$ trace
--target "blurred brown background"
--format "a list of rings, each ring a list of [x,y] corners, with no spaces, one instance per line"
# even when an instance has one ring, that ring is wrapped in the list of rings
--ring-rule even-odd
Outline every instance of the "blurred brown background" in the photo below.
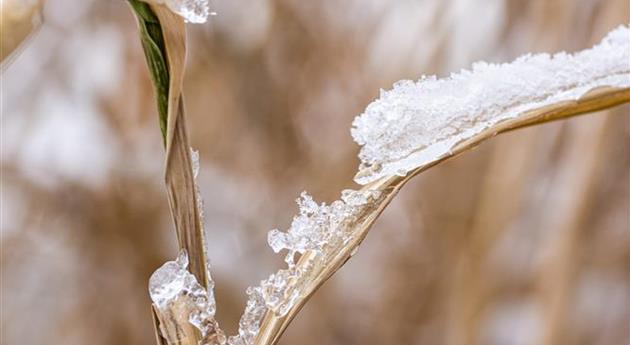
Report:
[[[356,256],[317,293],[287,331],[280,344],[557,345],[630,344],[630,107],[624,106],[608,111],[507,134],[415,178],[382,216]],[[577,51],[595,44],[611,29],[630,20],[629,1],[383,0],[306,1],[300,0],[213,0],[211,9],[219,14],[204,25],[189,26],[190,49],[185,89],[192,144],[201,154],[200,186],[204,196],[210,256],[217,292],[219,322],[233,334],[245,301],[244,289],[281,267],[282,261],[266,245],[266,232],[275,227],[286,228],[296,211],[293,201],[303,189],[320,201],[334,201],[342,188],[352,187],[358,149],[349,136],[350,123],[382,89],[403,78],[417,79],[424,74],[448,75],[480,59],[495,62],[508,61],[527,52]],[[2,76],[1,237],[2,345],[154,344],[146,284],[152,271],[177,253],[162,180],[163,155],[152,91],[132,14],[123,0],[47,0],[43,26]]]

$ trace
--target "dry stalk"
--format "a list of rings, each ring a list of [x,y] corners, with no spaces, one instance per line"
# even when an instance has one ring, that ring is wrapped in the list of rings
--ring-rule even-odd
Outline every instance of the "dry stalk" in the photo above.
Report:
[[[186,30],[184,20],[163,5],[149,4],[134,0],[129,1],[137,17],[143,46],[156,91],[161,128],[166,151],[165,170],[165,180],[170,208],[178,238],[179,248],[187,253],[189,262],[188,269],[203,287],[207,288],[208,282],[203,224],[199,213],[196,190],[192,168],[191,153],[187,134],[183,101],[182,87],[186,53]],[[151,306],[158,344],[179,345],[197,345],[202,337],[200,331],[189,322],[191,306],[185,300],[162,309]]]
[[[166,138],[166,152],[165,179],[171,211],[177,232],[180,249],[186,249],[190,262],[189,270],[197,279],[200,284],[206,286],[207,282],[206,257],[204,245],[204,235],[203,226],[197,207],[197,198],[192,168],[192,162],[189,142],[187,134],[182,92],[182,88],[186,51],[186,34],[184,20],[162,5],[151,5],[161,24],[164,40],[170,79],[168,97],[168,112]]]
[[[437,159],[417,168],[406,176],[396,176],[381,179],[363,187],[362,190],[378,190],[382,192],[382,196],[370,207],[364,210],[364,214],[358,217],[359,221],[348,226],[355,228],[351,231],[356,234],[355,238],[351,241],[326,265],[315,269],[318,273],[312,284],[298,300],[285,316],[280,316],[268,311],[263,319],[255,345],[268,345],[276,343],[292,320],[315,292],[353,255],[378,217],[406,183],[412,178],[422,172],[442,162],[474,148],[484,141],[493,137],[498,134],[522,128],[541,124],[604,109],[630,101],[630,88],[599,88],[590,91],[578,100],[568,102],[562,102],[527,112],[513,119],[502,122],[477,134],[473,137],[457,145],[447,156]],[[297,266],[301,267],[308,264],[308,252],[298,261]]]

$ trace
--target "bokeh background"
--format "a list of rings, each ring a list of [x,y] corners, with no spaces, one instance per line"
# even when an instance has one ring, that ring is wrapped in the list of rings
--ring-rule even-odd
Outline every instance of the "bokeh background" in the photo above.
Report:
[[[629,345],[630,341],[630,106],[620,108],[506,134],[418,176],[401,193],[376,224],[357,255],[320,290],[291,325],[279,344],[558,345]],[[218,12],[204,25],[189,25],[189,54],[185,91],[192,144],[201,154],[200,189],[204,196],[210,258],[217,290],[219,322],[233,334],[245,302],[244,290],[282,266],[282,259],[266,246],[266,231],[276,227],[286,229],[297,210],[293,200],[305,189],[320,201],[332,202],[343,188],[353,187],[358,148],[349,135],[350,123],[380,91],[400,79],[416,79],[425,74],[445,76],[481,59],[493,62],[509,61],[526,52],[576,51],[593,45],[614,27],[630,21],[630,3],[625,0],[483,0],[388,0],[305,1],[301,0],[213,0],[212,10]],[[176,255],[176,240],[169,215],[162,175],[163,156],[151,86],[132,14],[123,0],[46,0],[42,26],[2,74],[1,129],[1,344],[96,345],[154,344],[146,282],[153,270]]]

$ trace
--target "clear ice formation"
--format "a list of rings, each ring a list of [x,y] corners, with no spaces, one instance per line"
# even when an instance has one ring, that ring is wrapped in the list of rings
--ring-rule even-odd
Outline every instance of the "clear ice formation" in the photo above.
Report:
[[[395,83],[392,90],[381,91],[380,98],[371,103],[361,115],[355,118],[351,132],[354,139],[361,147],[359,157],[362,162],[355,180],[358,184],[366,184],[386,176],[404,175],[418,167],[443,157],[458,143],[499,122],[516,117],[527,111],[563,101],[575,100],[594,88],[605,86],[618,87],[630,87],[630,29],[626,26],[621,26],[611,32],[598,44],[592,48],[574,54],[560,53],[553,55],[546,54],[524,55],[511,63],[495,64],[480,62],[473,64],[472,70],[463,70],[443,79],[438,79],[434,76],[424,77],[418,81],[403,80]]]
[[[170,10],[184,18],[186,22],[195,23],[205,23],[209,14],[209,0],[144,0],[148,2],[159,4],[165,4]]]
[[[457,143],[500,121],[515,117],[528,110],[561,101],[576,99],[590,90],[601,86],[630,87],[630,31],[626,25],[613,30],[599,45],[572,55],[561,53],[551,56],[546,54],[526,55],[509,64],[494,65],[481,62],[473,65],[472,71],[465,70],[446,79],[426,77],[417,82],[403,81],[396,83],[392,91],[382,91],[380,98],[368,106],[365,112],[353,121],[352,136],[362,147],[360,154],[364,174],[358,175],[357,182],[364,184],[382,177],[396,174],[403,175],[416,167],[444,156]],[[355,224],[363,219],[367,208],[374,205],[381,196],[381,192],[376,190],[344,190],[340,199],[328,205],[316,203],[305,191],[297,201],[299,212],[286,232],[275,229],[268,233],[268,242],[274,252],[287,251],[285,258],[288,267],[273,274],[256,286],[247,288],[248,301],[239,323],[239,333],[226,339],[214,318],[216,307],[213,292],[213,283],[208,273],[208,290],[204,289],[187,270],[188,259],[184,251],[175,261],[167,262],[152,275],[149,288],[152,301],[159,310],[167,310],[173,303],[183,303],[191,310],[188,321],[200,330],[204,338],[199,345],[253,345],[264,317],[269,311],[279,316],[285,316],[300,298],[307,295],[319,273],[317,269],[325,266],[357,234]],[[192,150],[193,173],[196,179],[199,170],[198,153]],[[166,3],[207,3],[204,1],[171,1]],[[201,198],[198,193],[200,216],[203,210]],[[295,263],[296,255],[301,255],[300,266]]]
[[[296,200],[299,207],[299,214],[295,216],[289,229],[285,232],[275,229],[268,232],[268,242],[272,249],[277,253],[283,250],[288,250],[285,259],[289,268],[278,271],[260,284],[265,302],[267,308],[280,316],[286,315],[314,278],[312,269],[324,265],[330,260],[353,238],[356,227],[348,226],[360,220],[365,209],[380,197],[381,192],[369,190],[362,191],[344,190],[340,199],[328,205],[324,203],[318,205],[309,195],[303,192],[300,198]],[[297,253],[306,258],[300,266],[295,265],[295,257]]]
[[[337,253],[353,236],[353,227],[345,226],[359,219],[363,210],[382,195],[379,191],[366,191],[344,190],[341,194],[341,198],[329,205],[316,203],[305,191],[297,201],[300,210],[299,214],[294,218],[290,228],[284,233],[276,229],[270,231],[268,237],[269,244],[276,253],[287,249],[286,261],[289,268],[282,269],[260,282],[259,286],[247,288],[248,299],[245,311],[240,320],[238,334],[227,339],[228,345],[252,345],[257,335],[264,315],[269,311],[281,316],[285,315],[293,307],[300,297],[306,294],[311,282],[317,277],[313,267],[321,267]],[[184,250],[176,261],[169,261],[153,273],[150,279],[149,290],[152,301],[159,310],[167,312],[172,305],[183,303],[190,312],[187,320],[200,330],[203,338],[199,345],[224,345],[226,340],[215,319],[216,306],[213,292],[214,284],[208,271],[208,290],[204,289],[187,269],[188,259]],[[199,213],[202,217],[203,208],[196,181],[199,170],[199,153],[191,149],[191,163],[197,193]],[[294,261],[296,254],[305,255],[309,255],[305,265],[296,266]]]
[[[215,318],[216,306],[213,291],[213,284],[208,286],[208,290],[204,289],[187,269],[188,263],[188,258],[185,251],[182,251],[176,260],[167,262],[153,273],[149,281],[149,291],[152,302],[159,312],[166,315],[166,322],[171,322],[183,311],[189,314],[184,316],[188,322],[199,330],[202,337],[198,345],[252,345],[257,335],[261,322],[267,310],[261,287],[248,288],[246,292],[248,296],[247,305],[239,323],[239,334],[226,339]],[[169,334],[169,328],[161,323],[160,329],[168,344],[177,344],[177,334]]]
[[[161,313],[169,314],[175,310],[179,312],[182,308],[173,308],[175,304],[182,306],[188,315],[184,315],[190,324],[198,329],[202,337],[199,345],[225,345],[225,337],[214,318],[216,307],[213,291],[213,284],[209,286],[207,290],[199,284],[195,277],[188,270],[188,257],[186,252],[182,251],[176,260],[167,262],[153,273],[149,281],[149,291],[152,302]],[[168,338],[168,331],[162,326],[162,334]]]
[[[195,276],[188,271],[189,260],[186,251],[182,250],[176,260],[167,262],[153,273],[149,281],[149,291],[153,304],[163,313],[181,312],[182,308],[171,308],[176,304],[185,306],[184,311],[189,314],[185,316],[189,323],[198,329],[202,337],[198,345],[226,345],[226,338],[214,317],[216,310],[216,305],[214,293],[214,284],[209,271],[209,262],[206,266],[207,271],[207,290],[198,282]],[[203,204],[197,181],[200,166],[198,152],[190,148],[191,156],[191,167],[193,175],[197,200],[197,205],[202,228],[204,223]],[[162,334],[168,337],[168,329],[162,328]]]
[[[239,334],[228,338],[228,345],[252,345],[257,335],[264,316],[267,311],[260,287],[249,287],[246,291],[248,298],[245,310],[239,322]]]
[[[296,253],[303,254],[308,250],[322,251],[329,247],[348,240],[351,234],[342,225],[346,222],[353,219],[360,207],[368,203],[369,199],[378,197],[378,191],[365,191],[343,190],[340,200],[335,201],[329,205],[323,204],[319,205],[304,191],[296,201],[299,207],[300,213],[293,220],[291,226],[287,232],[282,232],[277,229],[271,230],[268,234],[268,243],[276,254],[284,249],[289,250],[285,260],[291,268],[294,264],[294,257]]]
[[[331,205],[317,204],[305,191],[296,201],[300,210],[287,231],[271,230],[268,235],[268,242],[276,253],[286,249],[288,253],[285,258],[288,267],[271,275],[257,286],[248,288],[247,293],[249,297],[246,309],[239,323],[239,334],[228,339],[228,345],[251,345],[257,335],[265,312],[270,311],[279,316],[285,316],[300,298],[306,295],[318,273],[314,268],[320,268],[330,261],[353,236],[354,228],[345,226],[352,222],[358,221],[366,207],[372,204],[382,194],[378,191],[365,191],[343,190],[341,200],[334,201]],[[294,262],[296,254],[307,255],[307,259],[299,266]]]

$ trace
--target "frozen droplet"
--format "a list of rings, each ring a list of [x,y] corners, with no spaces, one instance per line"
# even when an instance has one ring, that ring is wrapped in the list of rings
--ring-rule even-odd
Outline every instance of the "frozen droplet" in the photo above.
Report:
[[[286,234],[282,232],[277,229],[274,229],[268,232],[268,243],[274,252],[277,253],[281,251],[283,249],[287,248],[286,239]]]
[[[213,290],[214,283],[208,274],[208,289],[205,289],[187,269],[188,263],[188,257],[185,250],[182,250],[175,261],[168,261],[154,272],[149,281],[149,291],[152,302],[161,312],[168,313],[172,312],[171,306],[176,303],[180,307],[176,309],[178,314],[184,312],[189,313],[186,317],[189,322],[199,330],[202,336],[201,345],[220,345],[225,344],[226,340],[214,317],[216,310],[216,305]]]
[[[185,289],[187,272],[186,268],[188,264],[188,258],[185,251],[182,250],[176,261],[171,261],[167,262],[152,274],[149,281],[149,292],[152,300],[158,307],[163,307],[170,301],[174,300],[181,291]]]

